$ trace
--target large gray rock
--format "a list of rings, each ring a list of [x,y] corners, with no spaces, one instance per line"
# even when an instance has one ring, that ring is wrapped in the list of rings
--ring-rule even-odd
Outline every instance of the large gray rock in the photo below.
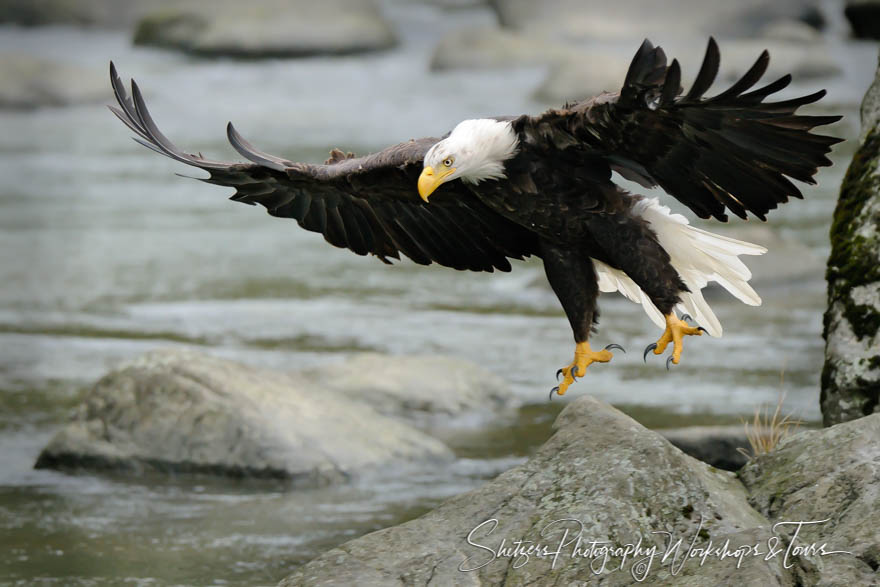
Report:
[[[147,14],[138,22],[134,43],[176,49],[199,55],[244,57],[248,58],[353,53],[390,48],[397,43],[391,25],[383,18],[377,3],[352,0],[326,0],[321,2],[278,0],[253,0],[245,3],[227,0],[207,2],[200,0],[188,0]]]
[[[68,424],[46,446],[35,465],[39,468],[72,468],[198,472],[224,475],[284,478],[302,485],[318,485],[344,480],[362,470],[400,461],[419,459],[450,459],[452,453],[440,442],[403,423],[384,416],[367,406],[313,385],[312,378],[257,369],[191,351],[167,350],[150,353],[104,376],[89,393]]]
[[[784,439],[773,452],[754,459],[739,473],[750,493],[750,501],[760,512],[776,521],[827,522],[804,525],[799,529],[797,541],[800,545],[827,544],[826,550],[848,550],[852,555],[819,556],[807,553],[795,559],[795,572],[801,585],[880,585],[880,446],[880,413],[859,419],[822,430],[802,432]],[[796,527],[788,524],[785,531],[790,541]]]
[[[494,559],[485,548],[497,548],[504,538],[511,549],[517,539],[536,540],[555,548],[567,528],[571,540],[582,526],[582,549],[589,548],[589,541],[606,541],[619,546],[641,541],[644,548],[655,546],[660,550],[644,584],[702,585],[736,579],[744,584],[782,585],[788,581],[780,561],[749,557],[738,570],[735,560],[709,561],[702,567],[691,560],[672,579],[669,568],[661,568],[660,559],[665,549],[667,531],[676,539],[719,542],[729,537],[733,545],[751,544],[768,535],[770,522],[749,506],[745,490],[733,474],[716,470],[682,453],[662,437],[599,400],[584,396],[569,405],[557,418],[555,435],[526,463],[507,472],[481,488],[452,499],[418,519],[353,540],[318,557],[287,578],[281,585],[473,585],[578,584],[596,579],[588,566],[595,560],[571,555],[576,545],[568,543],[555,565],[550,558],[506,558]],[[602,585],[632,585],[632,556],[618,572],[610,569],[621,564],[621,558],[613,556]],[[462,572],[459,566],[475,567],[487,563],[472,572]]]
[[[821,408],[825,425],[831,425],[880,411],[880,122],[880,68],[878,75],[863,101],[862,117],[864,138],[848,169],[842,185],[830,232],[832,248],[827,267],[828,293],[828,308],[824,317],[825,361],[822,377]]]
[[[104,77],[95,72],[73,65],[25,55],[5,53],[0,55],[0,108],[17,109],[28,109],[46,106],[62,106],[86,102],[93,102],[108,98],[108,93]]]

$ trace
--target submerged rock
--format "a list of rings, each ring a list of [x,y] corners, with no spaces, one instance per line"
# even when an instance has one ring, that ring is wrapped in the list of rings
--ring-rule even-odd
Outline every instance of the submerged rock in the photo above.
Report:
[[[842,185],[830,232],[832,249],[827,263],[828,307],[824,318],[825,362],[822,377],[821,408],[825,425],[831,425],[880,411],[880,121],[880,68],[878,75],[866,96],[862,107],[863,140],[848,169]]]
[[[274,0],[255,0],[245,3],[224,1],[218,6],[213,2],[195,2],[191,0],[146,14],[138,23],[134,39],[135,44],[158,46],[206,56],[227,56],[247,58],[345,54],[391,48],[397,42],[391,26],[382,16],[381,11],[376,3],[351,0],[328,0],[321,2]]]
[[[363,470],[409,459],[451,459],[451,452],[442,443],[405,424],[377,413],[366,405],[313,386],[312,381],[299,375],[262,370],[190,351],[166,350],[152,352],[106,375],[91,390],[70,421],[50,442],[37,461],[36,468],[187,472],[289,479],[299,485],[312,486],[341,481]]]
[[[286,586],[302,585],[497,584],[569,584],[597,579],[589,567],[602,557],[573,556],[575,535],[581,530],[581,550],[589,549],[591,540],[621,546],[641,541],[642,548],[657,546],[662,554],[668,536],[703,542],[730,539],[738,544],[748,544],[769,532],[768,521],[748,505],[745,489],[733,474],[716,470],[682,453],[656,432],[649,431],[621,412],[589,396],[570,403],[557,419],[555,435],[526,463],[503,474],[481,488],[452,499],[418,519],[353,540],[314,559],[280,584]],[[731,558],[701,567],[691,561],[673,579],[657,558],[648,572],[646,584],[674,580],[679,584],[723,584],[725,577],[751,584],[781,584],[784,573],[779,560],[747,559],[739,570]],[[497,549],[503,538],[512,550],[514,540],[534,540],[555,548],[568,529],[570,541],[555,563],[551,557],[524,556],[496,557],[487,550]],[[609,585],[629,585],[633,583],[633,561],[645,555],[624,560],[613,555],[602,577]]]
[[[5,53],[0,55],[0,108],[17,109],[28,109],[46,106],[60,106],[97,101],[107,98],[108,92],[105,79],[94,72],[73,65],[26,55]]]
[[[484,415],[498,415],[499,410],[511,409],[516,401],[504,380],[476,364],[451,357],[423,356],[395,357],[371,353],[365,353],[354,357],[341,364],[306,370],[301,374],[311,381],[313,386],[336,397],[363,403],[381,414],[419,421],[439,417],[447,420],[449,416]]]
[[[880,413],[822,430],[806,431],[785,438],[772,453],[756,457],[739,473],[750,494],[750,502],[763,514],[778,522],[826,522],[803,525],[796,539],[801,546],[827,544],[826,550],[848,550],[852,555],[817,556],[807,552],[796,558],[794,572],[799,585],[876,585],[880,579],[880,511],[877,505],[880,492]],[[790,540],[797,527],[788,523],[784,529]]]

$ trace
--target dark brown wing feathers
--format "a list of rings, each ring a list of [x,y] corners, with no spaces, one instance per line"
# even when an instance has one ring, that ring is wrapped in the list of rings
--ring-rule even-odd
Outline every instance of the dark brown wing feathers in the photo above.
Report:
[[[374,254],[387,263],[404,255],[421,264],[439,263],[453,268],[479,271],[510,270],[509,258],[521,259],[537,252],[536,236],[489,209],[458,181],[442,186],[427,205],[419,198],[416,187],[425,152],[439,139],[425,138],[395,145],[375,154],[359,158],[335,149],[326,165],[296,163],[262,152],[245,140],[230,123],[227,128],[229,143],[251,163],[226,163],[183,152],[161,133],[150,115],[137,84],[132,80],[132,97],[128,96],[121,79],[111,62],[111,82],[119,107],[109,107],[137,136],[135,140],[153,150],[173,159],[208,171],[211,176],[201,181],[236,188],[232,200],[252,205],[261,204],[273,216],[293,218],[305,229],[320,233],[334,246],[348,248],[359,255]]]
[[[646,40],[634,56],[619,95],[605,95],[536,117],[531,126],[544,128],[544,133],[563,135],[556,143],[577,140],[594,152],[603,153],[615,171],[646,186],[659,185],[702,217],[726,220],[725,208],[744,219],[749,212],[764,220],[767,212],[791,197],[802,198],[800,191],[787,177],[811,184],[818,167],[831,165],[826,153],[842,139],[810,133],[810,129],[837,121],[840,116],[805,116],[794,113],[801,106],[819,101],[826,93],[822,91],[786,101],[763,103],[767,97],[785,88],[792,81],[789,75],[750,92],[766,71],[770,56],[765,50],[751,68],[728,89],[711,98],[702,98],[717,76],[721,57],[716,42],[711,38],[701,67],[689,92],[681,97],[679,64],[675,60],[667,67],[665,54]]]

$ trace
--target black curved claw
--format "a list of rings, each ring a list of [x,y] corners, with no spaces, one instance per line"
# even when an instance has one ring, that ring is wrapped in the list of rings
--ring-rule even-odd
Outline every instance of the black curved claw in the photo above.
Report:
[[[609,344],[604,347],[604,350],[608,350],[617,349],[623,352],[624,353],[626,353],[625,349],[621,346],[619,344],[613,343]]]
[[[548,401],[552,401],[552,400],[554,393],[558,393],[559,387],[557,386],[550,390],[550,393],[548,397]]]
[[[680,319],[683,321],[688,322],[692,321],[694,319],[688,314],[686,313],[682,315]]]
[[[657,348],[657,344],[655,343],[651,343],[646,347],[644,352],[643,354],[643,358],[644,362],[646,362],[647,354]]]
[[[558,382],[560,376],[563,372],[563,369],[559,369],[556,373],[556,378]]]
[[[670,370],[670,365],[672,362],[674,358],[673,356],[669,356],[667,359],[666,364],[666,369],[669,370]]]
[[[698,331],[707,332],[706,329],[701,326],[697,326]]]
[[[572,376],[573,381],[577,381],[578,373],[578,365],[573,365],[570,371],[571,378]]]

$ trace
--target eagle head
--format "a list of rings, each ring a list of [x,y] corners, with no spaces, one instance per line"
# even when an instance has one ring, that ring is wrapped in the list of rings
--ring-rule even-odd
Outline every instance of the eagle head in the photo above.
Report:
[[[491,119],[472,119],[460,122],[448,136],[431,147],[424,157],[424,167],[418,181],[418,191],[424,202],[443,183],[460,178],[464,182],[475,184],[485,180],[495,180],[505,178],[504,162],[517,154],[518,140],[510,122]]]

